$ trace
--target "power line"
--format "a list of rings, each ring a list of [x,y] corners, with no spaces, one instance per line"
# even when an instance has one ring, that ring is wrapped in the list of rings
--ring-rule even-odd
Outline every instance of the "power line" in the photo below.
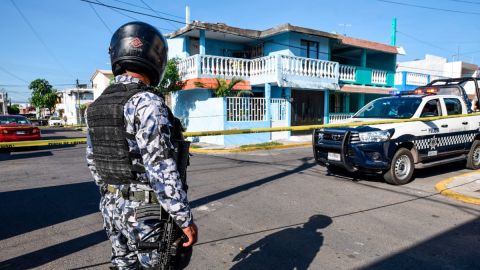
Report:
[[[71,73],[67,71],[67,70],[63,65],[53,53],[41,37],[39,33],[38,33],[30,22],[13,0],[9,0],[21,16],[24,21],[28,26],[37,38],[42,44],[50,55],[57,63],[62,68],[64,72],[68,73],[71,77],[74,77]]]
[[[151,10],[151,8],[146,8],[139,5],[133,4],[125,1],[117,0],[112,0],[114,1],[122,3],[128,5],[136,7],[142,9],[147,10]],[[152,10],[156,13],[158,13],[166,15],[177,18],[184,20],[185,20],[185,18],[180,16],[174,15],[169,13],[163,12],[156,10]]]
[[[473,4],[480,5],[480,2],[476,2],[463,0],[449,0],[449,1],[462,3]]]
[[[160,14],[148,5],[145,1],[141,0],[140,0],[145,6],[158,15],[160,15]],[[167,21],[167,23],[168,23],[175,28],[176,26],[172,24],[174,23],[170,22]]]
[[[113,7],[109,7],[111,6],[108,7],[113,11],[121,15],[129,18],[133,20],[140,21],[138,18],[131,16],[120,11]],[[92,4],[97,4],[105,6],[108,6],[108,5],[103,4],[103,3],[98,0],[95,1],[98,3],[94,3]],[[175,31],[174,30],[160,27],[156,27],[163,30],[171,31]],[[93,3],[89,3],[90,5]]]
[[[480,13],[478,12],[463,11],[457,10],[453,10],[449,9],[439,8],[428,6],[419,5],[406,3],[399,2],[387,0],[378,0],[376,1],[382,2],[399,5],[407,6],[425,9],[440,11],[455,13],[465,14],[474,15],[480,15]]]
[[[428,45],[435,48],[451,53],[451,51],[447,49],[440,47],[432,43],[425,41],[419,39],[413,36],[403,32],[399,31],[396,32],[399,33],[403,35],[426,45]]]
[[[0,71],[1,70],[5,73],[17,79],[26,83],[28,83],[28,81],[18,76],[13,73],[12,73],[6,69],[2,67],[0,67]]]
[[[98,13],[92,4],[89,4],[89,5],[94,12],[97,17],[108,30],[112,35],[113,31],[110,28]]]
[[[133,13],[146,16],[160,19],[172,22],[181,23],[179,24],[184,24],[184,22],[173,19],[163,17],[141,12],[131,10],[123,8],[105,4],[100,2],[97,0],[97,2],[93,2],[88,0],[79,0],[81,1],[93,4],[99,5],[113,9],[120,10],[127,12]]]

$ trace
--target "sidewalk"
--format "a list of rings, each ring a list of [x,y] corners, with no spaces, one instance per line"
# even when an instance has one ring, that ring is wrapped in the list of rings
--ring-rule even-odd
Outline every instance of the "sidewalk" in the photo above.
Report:
[[[440,192],[443,195],[463,202],[480,205],[480,170],[476,170],[465,174],[449,178],[441,181],[435,185],[436,190]]]
[[[190,152],[195,153],[223,153],[242,152],[262,150],[276,149],[280,149],[298,147],[311,147],[311,135],[304,136],[293,136],[288,140],[277,140],[272,143],[279,143],[279,145],[268,145],[262,146],[262,144],[256,145],[257,144],[245,145],[231,145],[227,146],[219,145],[204,143],[193,143]]]

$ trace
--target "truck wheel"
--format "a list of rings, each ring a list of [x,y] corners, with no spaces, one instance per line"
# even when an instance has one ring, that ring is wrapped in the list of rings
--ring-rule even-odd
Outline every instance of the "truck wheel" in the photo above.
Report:
[[[384,178],[387,183],[394,185],[402,185],[406,184],[410,182],[412,178],[414,170],[414,161],[412,153],[408,149],[404,148],[400,148],[395,154],[392,160],[389,170],[384,174]]]
[[[476,170],[480,168],[480,142],[479,140],[475,140],[472,145],[469,153],[467,158],[467,162],[466,167],[469,169]]]

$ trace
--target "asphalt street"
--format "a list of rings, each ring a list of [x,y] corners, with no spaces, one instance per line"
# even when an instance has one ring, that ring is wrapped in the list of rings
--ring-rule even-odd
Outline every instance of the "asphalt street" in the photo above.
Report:
[[[418,171],[414,182],[404,186],[393,186],[383,183],[378,175],[332,175],[313,161],[311,148],[293,148],[289,149],[210,155],[194,154],[189,169],[189,196],[199,230],[199,240],[188,269],[480,269],[480,206],[458,202],[438,194],[433,186],[440,180],[467,172],[461,163]],[[29,149],[10,153],[0,153],[0,259],[0,269],[109,269],[110,246],[104,233],[98,207],[99,194],[86,166],[84,157],[85,145]],[[58,130],[44,135],[72,137],[82,136],[81,132]]]

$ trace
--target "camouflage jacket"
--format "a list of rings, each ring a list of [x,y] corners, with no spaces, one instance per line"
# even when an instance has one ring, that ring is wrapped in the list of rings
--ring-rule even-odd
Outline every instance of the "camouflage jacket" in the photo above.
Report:
[[[137,175],[137,179],[141,184],[131,184],[129,189],[133,191],[146,190],[152,190],[156,193],[158,200],[161,205],[174,219],[179,226],[184,228],[190,225],[192,221],[192,214],[189,205],[186,192],[183,190],[181,181],[177,169],[175,160],[173,158],[164,156],[164,149],[174,149],[170,139],[170,128],[173,124],[169,122],[167,108],[163,98],[152,93],[148,92],[140,92],[131,97],[124,106],[124,115],[126,123],[126,132],[135,135],[135,140],[131,139],[127,139],[130,153],[141,153],[142,160],[132,160],[133,163],[142,162],[145,167],[146,173]],[[92,146],[90,138],[87,131],[87,147],[86,154],[87,164],[97,185],[102,186],[105,184],[96,171],[93,156]],[[120,75],[115,77],[115,83],[139,83],[138,79],[128,76]]]

